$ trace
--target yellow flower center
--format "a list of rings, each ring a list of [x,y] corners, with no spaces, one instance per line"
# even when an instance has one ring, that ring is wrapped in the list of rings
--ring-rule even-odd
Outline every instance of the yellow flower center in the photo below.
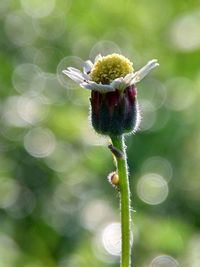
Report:
[[[114,79],[121,77],[125,77],[127,74],[132,73],[134,69],[133,70],[132,64],[133,64],[130,60],[123,56],[118,54],[113,54],[103,57],[98,60],[97,60],[92,69],[90,75],[93,81],[97,83],[107,84],[111,83]]]

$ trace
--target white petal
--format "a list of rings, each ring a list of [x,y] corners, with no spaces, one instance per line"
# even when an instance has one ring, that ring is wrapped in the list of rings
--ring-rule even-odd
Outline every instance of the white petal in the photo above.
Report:
[[[89,82],[84,82],[79,85],[82,87],[90,90],[97,91],[103,93],[105,93],[115,91],[115,87],[114,89],[111,85],[107,84],[98,84],[94,82],[88,81]]]
[[[66,70],[61,71],[68,76],[76,77],[82,80],[84,80],[84,78],[81,73],[70,71],[68,69]]]
[[[131,73],[127,74],[124,78],[124,82],[128,85],[129,85],[135,74],[136,73]]]
[[[89,80],[90,78],[88,75],[82,72],[78,69],[72,67],[68,67],[67,70],[68,71],[69,71],[74,74],[78,75],[82,77],[86,80]]]
[[[83,73],[79,70],[75,68],[71,67],[67,68],[67,70],[63,70],[62,72],[72,79],[75,80],[71,77],[74,77],[83,81],[85,80],[89,80],[90,78],[88,75]],[[76,79],[75,81],[77,82]]]
[[[85,79],[81,76],[79,76],[79,75],[74,73],[67,70],[65,70],[61,71],[71,79],[77,83],[79,84],[83,82],[84,82]]]
[[[80,70],[73,67],[68,67],[67,70],[74,73],[78,73],[81,74],[82,72]]]
[[[95,58],[94,62],[96,63],[98,60],[102,59],[102,55],[100,54],[98,54]]]
[[[125,82],[123,77],[119,77],[121,78],[116,78],[116,79],[112,81],[110,85],[114,88],[120,90],[124,90],[125,89],[127,85],[126,82]]]
[[[135,72],[135,74],[131,81],[131,84],[137,83],[138,82],[144,78],[151,70],[158,66],[159,66],[159,64],[156,59],[152,59],[154,60],[149,61],[144,67],[139,70],[140,71]]]
[[[83,72],[86,74],[89,74],[90,73],[93,66],[93,64],[90,60],[86,60],[88,61],[85,61],[83,68]]]

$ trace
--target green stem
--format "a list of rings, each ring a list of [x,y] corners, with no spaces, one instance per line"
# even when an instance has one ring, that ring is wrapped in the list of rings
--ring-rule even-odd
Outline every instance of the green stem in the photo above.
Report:
[[[131,226],[130,205],[130,191],[129,186],[128,171],[127,166],[126,153],[124,141],[124,137],[122,136],[112,136],[111,139],[114,147],[118,149],[123,153],[124,157],[116,157],[117,163],[117,168],[119,179],[120,198],[121,216],[121,232],[122,237],[121,260],[121,267],[130,267],[131,261],[131,243],[130,238]]]

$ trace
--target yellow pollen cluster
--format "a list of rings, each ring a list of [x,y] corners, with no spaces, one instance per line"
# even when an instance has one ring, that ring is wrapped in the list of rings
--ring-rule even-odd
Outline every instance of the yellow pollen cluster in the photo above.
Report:
[[[128,74],[133,72],[132,62],[131,62],[125,57],[121,55],[117,54],[113,54],[103,57],[96,62],[93,67],[90,74],[92,80],[96,82],[97,83],[108,84],[112,82],[115,79],[120,77],[124,77]]]

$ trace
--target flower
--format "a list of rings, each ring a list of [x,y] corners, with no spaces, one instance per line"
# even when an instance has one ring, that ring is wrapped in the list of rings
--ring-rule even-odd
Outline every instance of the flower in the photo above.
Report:
[[[83,67],[83,72],[73,67],[68,67],[63,73],[80,85],[83,88],[91,90],[91,119],[94,129],[99,133],[111,136],[119,135],[133,131],[138,127],[139,121],[139,114],[136,96],[137,93],[135,84],[142,80],[150,71],[159,65],[156,59],[151,60],[141,69],[135,72],[134,71],[132,62],[124,56],[117,54],[110,54],[112,55],[103,56],[99,55],[95,58],[95,62],[93,63],[89,60],[86,61]]]
[[[134,72],[132,66],[131,68],[132,64],[129,60],[122,56],[117,54],[113,54],[103,57],[99,54],[95,59],[94,65],[90,60],[86,61],[83,68],[83,72],[73,67],[69,67],[65,70],[63,70],[63,73],[80,85],[82,87],[91,90],[97,91],[101,93],[105,93],[117,90],[122,90],[129,86],[137,83],[143,79],[151,70],[159,65],[156,59],[150,61],[142,68],[138,71]],[[98,67],[101,68],[105,66],[104,73],[103,69],[99,76],[103,76],[104,75],[108,77],[108,83],[104,83],[100,78],[95,75],[98,71]],[[119,71],[119,72],[116,71],[114,76],[113,73],[109,73],[109,71],[114,71],[120,67],[127,64],[129,66],[124,66],[124,73]],[[109,76],[114,77],[112,81]],[[117,59],[119,59],[117,63]]]

